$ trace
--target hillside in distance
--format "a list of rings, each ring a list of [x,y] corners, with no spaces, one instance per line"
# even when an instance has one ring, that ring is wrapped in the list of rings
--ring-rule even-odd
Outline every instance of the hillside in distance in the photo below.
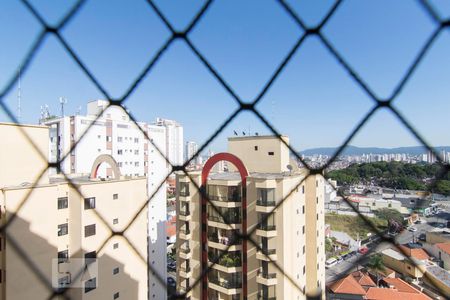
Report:
[[[367,147],[360,147],[349,145],[343,151],[340,155],[350,155],[375,154],[390,154],[405,153],[413,155],[418,155],[427,153],[427,149],[422,146],[403,147],[391,148]],[[338,147],[324,147],[320,148],[305,149],[299,153],[307,156],[316,155],[333,155],[337,151]],[[435,148],[436,152],[440,153],[443,150],[450,153],[450,146],[440,146]]]

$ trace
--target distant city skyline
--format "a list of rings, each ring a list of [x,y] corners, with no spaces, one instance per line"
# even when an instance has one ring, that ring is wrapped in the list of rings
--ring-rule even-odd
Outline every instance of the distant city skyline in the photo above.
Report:
[[[290,136],[291,144],[297,151],[317,147],[333,147],[341,145],[356,125],[374,104],[314,36],[309,37],[301,47],[256,107],[279,132]],[[205,16],[189,35],[192,42],[239,96],[245,101],[253,100],[300,36],[302,32],[275,1],[261,2],[218,1],[213,3]],[[436,26],[416,2],[376,2],[343,2],[322,32],[379,97],[388,97]],[[89,1],[61,33],[111,96],[120,96],[133,81],[151,57],[171,34],[144,1],[125,6],[118,2]],[[237,109],[238,105],[183,42],[177,40],[161,58],[139,87],[124,104],[137,120],[149,122],[157,117],[175,120],[184,126],[186,139],[202,146],[227,117]],[[67,97],[66,114],[74,114],[90,100],[105,98],[90,82],[53,36],[48,36],[27,70],[22,73],[22,123],[38,123],[40,105],[48,104],[52,113],[59,114],[59,97]],[[447,113],[450,109],[448,97],[450,86],[439,83],[450,76],[450,61],[446,58],[450,42],[443,33],[427,54],[394,104],[432,146],[450,145],[446,129],[450,124]],[[4,87],[9,78],[17,72],[19,65],[40,29],[39,24],[20,2],[0,2],[0,33],[6,46],[0,49],[0,90]],[[379,110],[352,140],[351,145],[386,147],[411,146],[420,144],[387,110]],[[233,135],[233,130],[264,134],[272,134],[258,119],[244,111],[234,119],[205,150],[224,151],[226,138]],[[177,2],[155,1],[177,30],[184,28],[201,6],[202,2]],[[317,25],[334,1],[290,3],[308,25]],[[55,24],[72,3],[62,2],[51,4],[35,2],[36,8],[51,24]],[[17,86],[3,100],[14,114],[17,110]],[[448,15],[450,5],[436,1],[435,6],[441,14]],[[0,121],[10,121],[1,111]],[[102,18],[98,18],[97,11],[102,11]],[[406,18],[415,22],[402,22]]]

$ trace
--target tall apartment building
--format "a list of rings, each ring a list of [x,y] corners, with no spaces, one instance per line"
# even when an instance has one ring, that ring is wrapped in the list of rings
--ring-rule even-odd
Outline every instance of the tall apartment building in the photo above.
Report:
[[[96,100],[87,103],[87,115],[66,116],[45,121],[44,124],[50,126],[50,143],[49,156],[51,162],[56,162],[64,157],[83,135],[84,136],[73,151],[62,161],[61,168],[65,174],[89,174],[93,163],[99,155],[111,155],[117,162],[122,175],[130,177],[143,176],[147,177],[147,195],[153,197],[150,203],[148,213],[149,255],[152,259],[152,267],[162,278],[166,278],[166,242],[165,223],[167,210],[166,205],[166,187],[165,182],[158,191],[157,189],[167,175],[168,171],[165,159],[145,136],[142,131],[146,133],[149,138],[164,155],[166,151],[166,128],[141,122],[137,123],[140,127],[130,120],[128,115],[122,108],[113,106],[104,111],[109,102],[102,100]],[[154,290],[158,299],[166,298],[166,290],[154,274],[150,271],[150,286],[155,286]],[[112,178],[112,168],[102,164],[97,172],[97,176],[103,178]],[[51,173],[57,173],[54,168]]]
[[[228,152],[215,154],[206,162],[202,171],[191,172],[192,182],[189,177],[181,173],[177,174],[177,290],[180,294],[187,292],[186,297],[191,299],[305,299],[307,295],[314,295],[325,290],[324,209],[324,179],[319,175],[311,175],[304,180],[307,174],[290,165],[289,150],[279,139],[289,142],[288,137],[260,136],[234,137],[228,139]],[[226,161],[229,171],[218,173],[210,172],[219,161]],[[195,184],[204,188],[210,202],[203,198],[196,188]],[[212,268],[195,287],[195,282],[207,267]],[[236,238],[240,234],[244,236],[249,235],[254,243],[249,240]],[[278,205],[283,198],[287,198],[282,204]]]
[[[106,224],[120,233],[146,202],[146,177],[120,178],[120,172],[113,163],[114,177],[104,181],[87,176],[74,176],[72,185],[61,176],[48,177],[45,173],[35,185],[34,183],[47,165],[46,159],[38,155],[36,150],[22,134],[26,133],[39,151],[46,154],[48,150],[48,128],[43,126],[32,126],[0,123],[0,134],[9,147],[0,147],[1,170],[0,175],[0,226],[6,230],[0,233],[0,299],[48,299],[54,289],[71,287],[66,294],[72,299],[148,299],[147,246],[147,217],[145,209],[124,233],[133,247],[120,235],[107,239],[112,235]],[[108,160],[103,156],[109,164],[115,161],[109,156]],[[100,159],[95,163],[102,164],[104,160]],[[91,169],[96,170],[96,165]],[[9,220],[8,226],[4,227]]]
[[[156,118],[154,125],[165,128],[166,130],[166,156],[170,162],[174,165],[182,165],[184,162],[184,150],[183,127],[177,122],[173,120],[164,119],[160,118]]]
[[[198,149],[198,145],[196,142],[192,141],[187,141],[186,144],[185,159],[186,161],[190,159],[197,153]],[[192,162],[195,163],[197,162],[197,159],[196,159]]]

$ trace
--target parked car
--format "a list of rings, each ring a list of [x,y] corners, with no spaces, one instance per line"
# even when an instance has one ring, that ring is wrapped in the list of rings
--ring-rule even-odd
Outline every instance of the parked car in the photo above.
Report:
[[[441,228],[445,228],[445,225],[442,223],[440,223],[436,225],[438,226],[436,227]]]
[[[421,233],[418,238],[420,241],[426,241],[426,234],[425,233]]]
[[[168,277],[167,280],[167,286],[170,287],[176,287],[176,282],[174,278],[170,277]]]
[[[365,254],[370,250],[366,247],[362,247],[357,251],[361,254]]]
[[[407,229],[411,232],[416,232],[417,230],[418,229],[414,227],[410,227]]]
[[[327,269],[330,268],[338,263],[337,259],[333,257],[333,258],[328,259],[325,264],[325,266]]]

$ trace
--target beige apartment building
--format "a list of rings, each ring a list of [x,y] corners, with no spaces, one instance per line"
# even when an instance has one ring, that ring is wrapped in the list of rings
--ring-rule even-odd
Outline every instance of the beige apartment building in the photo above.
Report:
[[[300,170],[290,161],[288,148],[278,137],[272,136],[250,136],[228,138],[228,152],[216,154],[207,161],[203,170],[189,173],[193,181],[183,173],[177,174],[177,293],[186,293],[186,299],[305,299],[307,295],[315,295],[324,291],[325,283],[324,214],[324,178],[319,175],[311,175],[305,181],[306,171]],[[218,161],[226,161],[228,168],[227,172],[216,173],[210,172]],[[209,200],[202,198],[195,185],[203,187]],[[196,283],[205,268],[210,268],[209,273]],[[238,237],[248,235],[253,242]],[[289,143],[289,138],[282,136],[284,142]]]
[[[116,177],[106,180],[99,180],[73,175],[72,184],[61,177],[44,177],[34,186],[36,175],[44,170],[47,163],[42,160],[21,133],[25,131],[44,153],[48,153],[48,127],[32,126],[0,123],[0,134],[9,138],[7,147],[0,147],[1,168],[0,179],[0,225],[2,229],[0,233],[0,299],[4,300],[47,299],[56,289],[68,288],[67,295],[72,299],[148,299],[147,242],[147,209],[142,210],[129,228],[125,231],[125,227],[134,217],[144,205],[146,201],[146,178],[125,178],[116,173]],[[115,162],[107,158],[98,160],[97,164]],[[119,233],[108,240],[112,233],[108,226]],[[99,166],[93,165],[93,172]],[[124,238],[128,239],[132,246]]]

